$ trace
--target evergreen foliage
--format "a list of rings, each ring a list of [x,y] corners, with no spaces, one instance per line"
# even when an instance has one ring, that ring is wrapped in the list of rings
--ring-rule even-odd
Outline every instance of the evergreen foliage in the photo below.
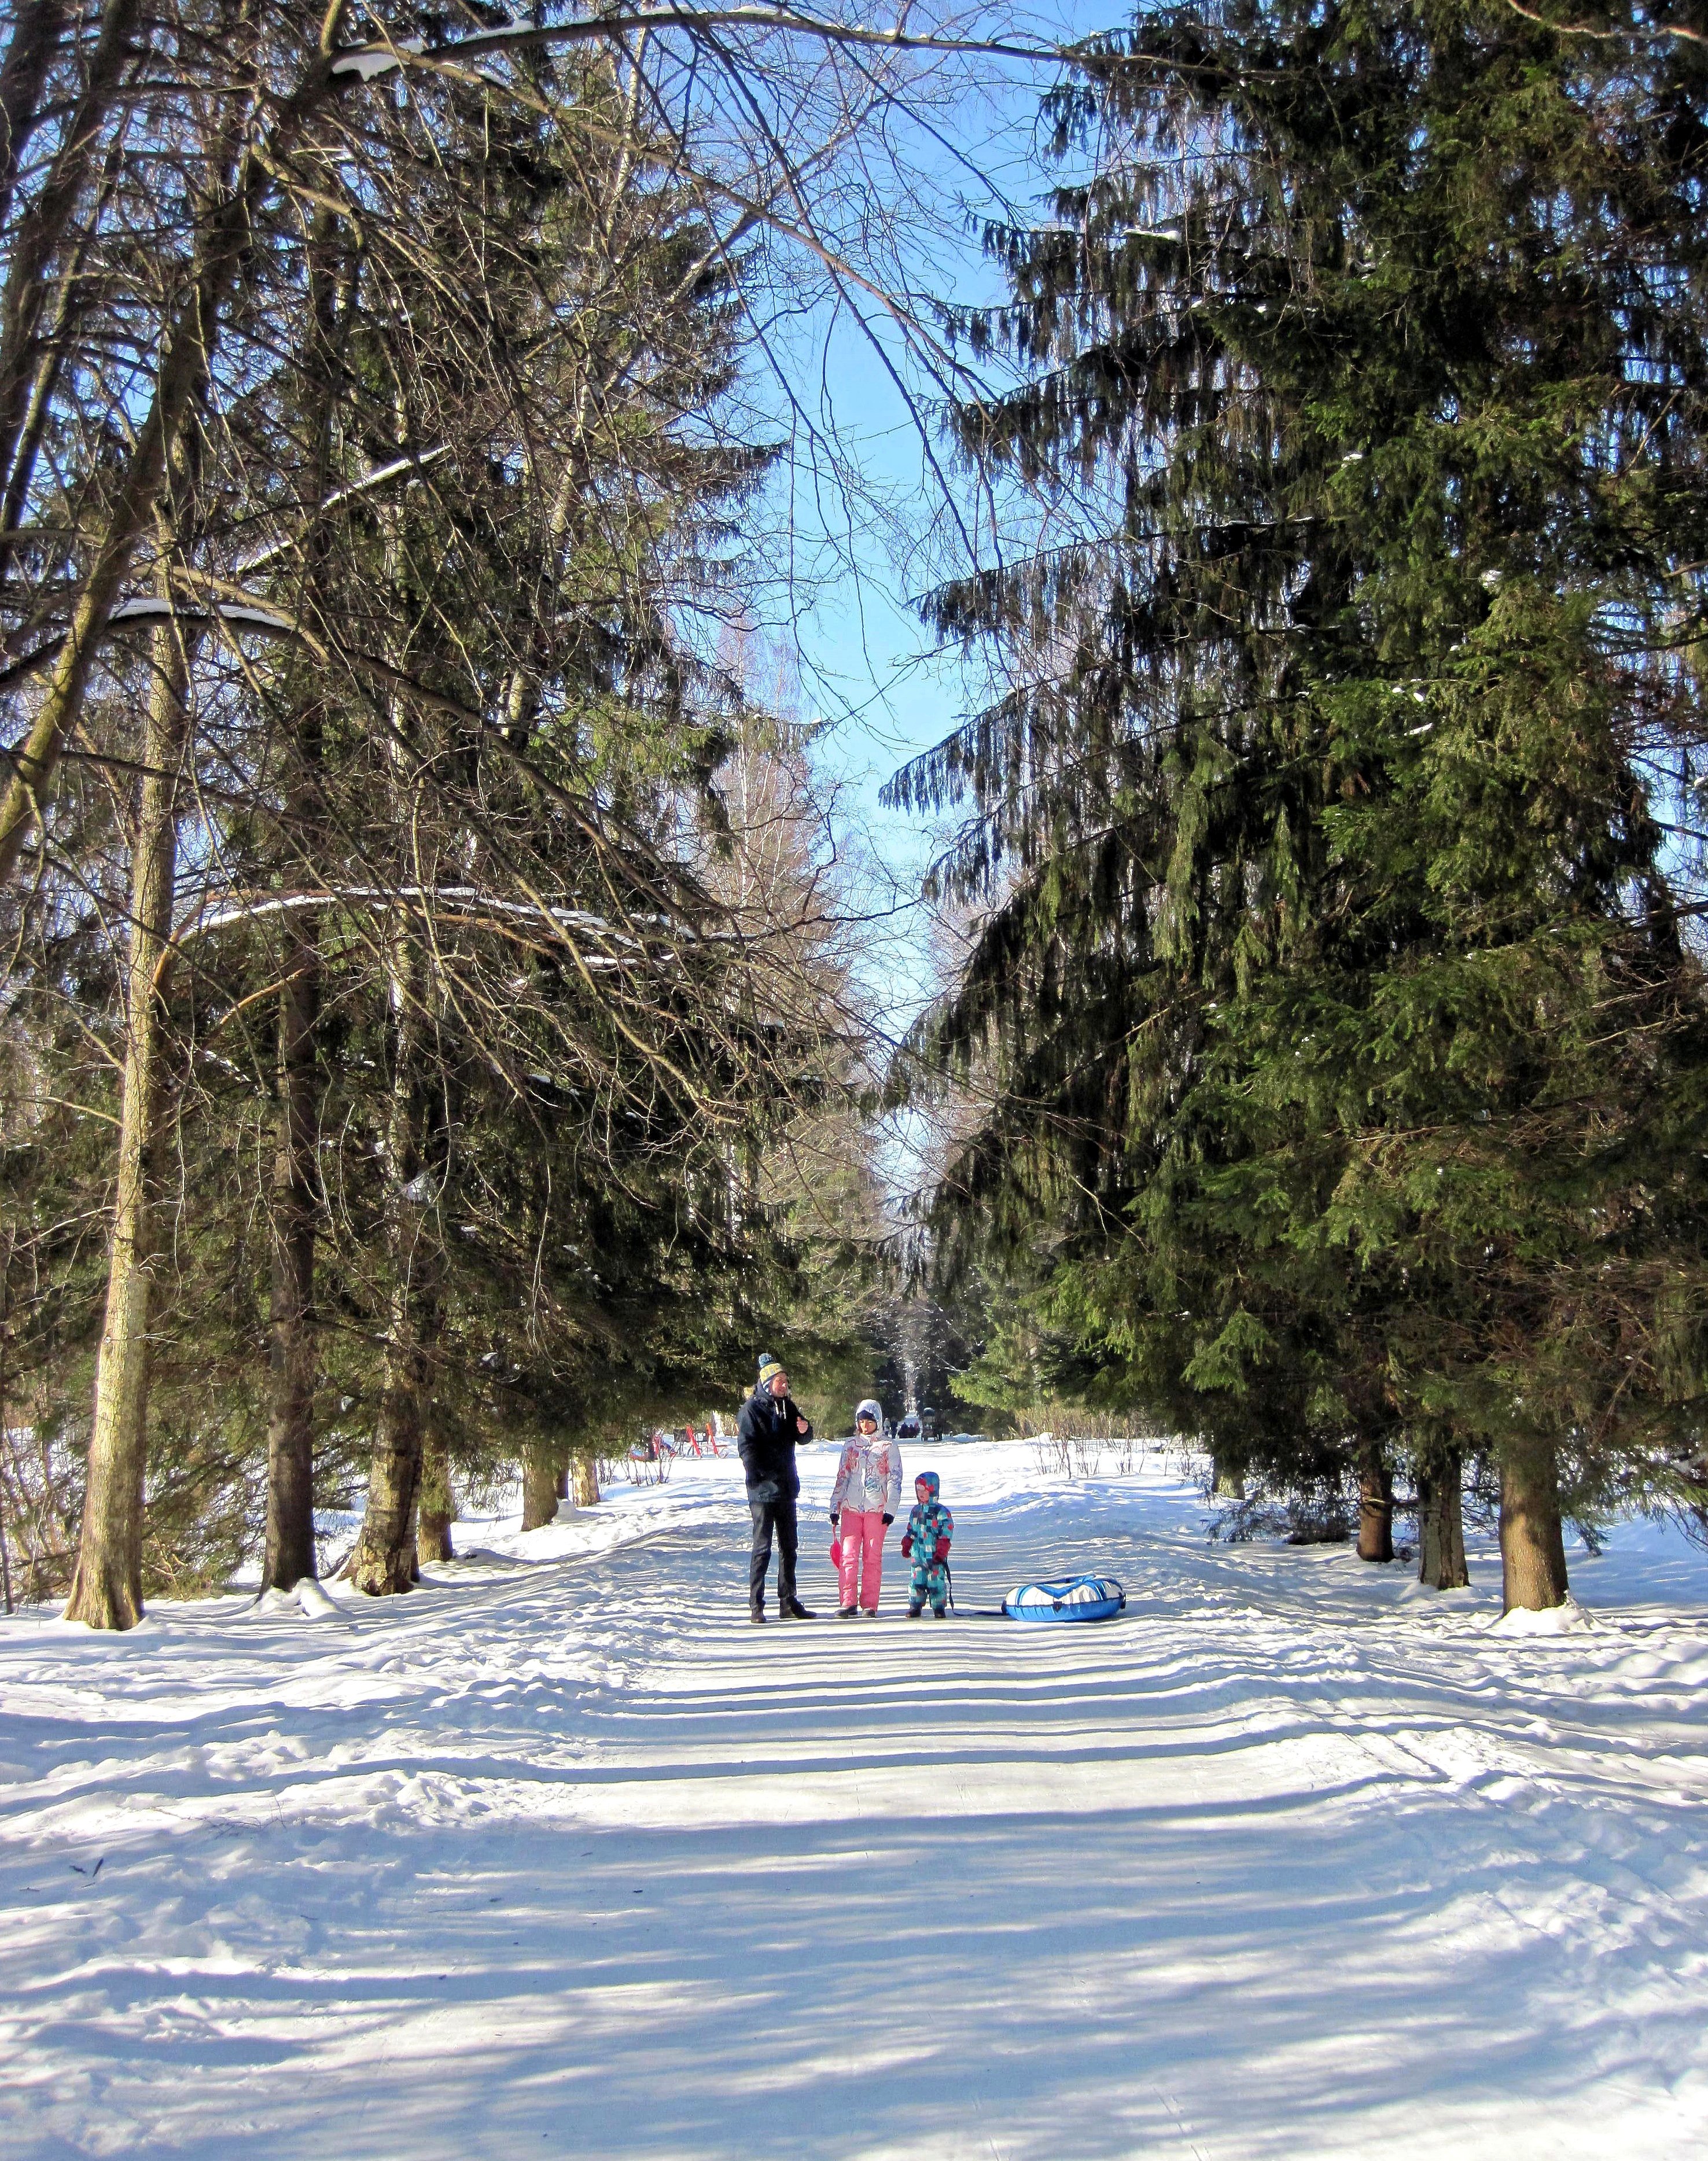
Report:
[[[1050,547],[944,587],[930,613],[948,636],[1000,648],[1008,686],[996,704],[892,784],[894,800],[924,806],[971,794],[975,810],[940,875],[990,908],[966,974],[928,1030],[938,1057],[993,1062],[1001,1087],[938,1204],[949,1244],[1018,1248],[1046,1223],[1060,1242],[1044,1304],[1136,1398],[1210,1438],[1218,1455],[1309,1476],[1405,1442],[1421,1473],[1461,1447],[1492,1450],[1513,1487],[1565,1471],[1567,1507],[1589,1513],[1616,1497],[1700,1498],[1705,1251],[1702,980],[1690,939],[1704,547],[1704,56],[1664,34],[1566,34],[1497,4],[1249,5],[1146,12],[1051,101],[1056,155],[1088,162],[1041,228],[992,232],[1013,296],[963,329],[1019,362],[1021,387],[957,416],[961,443],[1049,505]]]

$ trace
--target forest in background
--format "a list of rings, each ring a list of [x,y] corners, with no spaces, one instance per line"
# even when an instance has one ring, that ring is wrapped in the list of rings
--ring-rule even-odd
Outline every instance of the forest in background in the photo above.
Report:
[[[1395,1502],[1416,1507],[1426,1581],[1462,1581],[1466,1485],[1499,1512],[1508,1603],[1549,1606],[1566,1594],[1562,1523],[1705,1502],[1702,804],[1705,39],[1679,10],[1549,20],[1508,0],[1170,8],[1065,49],[993,16],[880,24],[773,9],[22,3],[0,69],[0,613],[9,771],[0,793],[1,1503],[44,1591],[95,1627],[128,1627],[149,1593],[217,1584],[248,1554],[279,1589],[315,1573],[315,1509],[362,1507],[351,1580],[388,1594],[445,1549],[457,1486],[524,1465],[538,1491],[648,1424],[732,1407],[760,1348],[778,1350],[825,1422],[898,1359],[984,1423],[1093,1415],[1200,1440],[1231,1502],[1319,1509],[1356,1492],[1361,1552],[1390,1558]],[[986,687],[966,726],[896,776],[891,801],[943,839],[929,889],[943,995],[898,1043],[870,965],[886,905],[849,841],[790,680],[799,406],[778,330],[810,282],[900,336],[930,490],[907,542],[932,572],[925,625]],[[976,215],[1007,298],[978,309],[909,284],[892,132],[952,112],[946,68],[1043,65],[1038,202]],[[894,1118],[928,1133],[921,1190],[895,1192]],[[815,440],[820,476],[860,493],[847,446]]]

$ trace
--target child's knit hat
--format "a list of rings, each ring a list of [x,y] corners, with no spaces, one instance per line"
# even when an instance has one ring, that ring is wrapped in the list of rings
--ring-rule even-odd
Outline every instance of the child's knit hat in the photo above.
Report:
[[[921,1484],[928,1487],[930,1500],[936,1500],[940,1495],[940,1476],[935,1471],[928,1470],[918,1473],[914,1481],[916,1490]]]
[[[855,1420],[857,1427],[861,1418],[869,1416],[881,1430],[883,1424],[883,1415],[880,1405],[874,1399],[865,1399],[857,1405],[855,1414]]]

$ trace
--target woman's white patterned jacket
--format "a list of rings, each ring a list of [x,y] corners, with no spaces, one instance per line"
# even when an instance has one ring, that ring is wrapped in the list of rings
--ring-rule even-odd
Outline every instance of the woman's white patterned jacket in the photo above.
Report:
[[[893,1438],[875,1434],[868,1440],[858,1435],[844,1447],[831,1499],[831,1513],[840,1513],[845,1507],[851,1511],[895,1513],[902,1489],[903,1471],[900,1448]]]

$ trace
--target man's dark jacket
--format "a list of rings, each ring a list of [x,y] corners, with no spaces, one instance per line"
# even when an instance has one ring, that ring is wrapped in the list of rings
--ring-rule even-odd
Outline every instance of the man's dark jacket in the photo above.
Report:
[[[802,1416],[791,1397],[773,1398],[767,1388],[757,1388],[743,1405],[738,1419],[738,1452],[743,1465],[749,1502],[773,1502],[797,1497],[800,1488],[794,1454],[797,1440],[811,1439],[811,1426],[801,1434],[795,1421]]]

